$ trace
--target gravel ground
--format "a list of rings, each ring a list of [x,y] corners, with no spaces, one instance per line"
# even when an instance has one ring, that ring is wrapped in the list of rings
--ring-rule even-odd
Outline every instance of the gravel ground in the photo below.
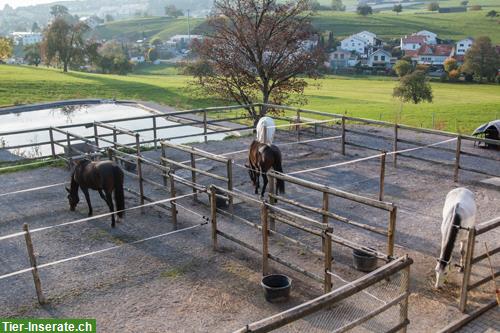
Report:
[[[41,270],[42,284],[51,303],[42,307],[37,305],[30,273],[0,280],[0,317],[95,317],[102,332],[200,332],[229,331],[320,294],[320,285],[274,263],[272,270],[289,273],[295,281],[291,303],[273,306],[263,300],[259,284],[260,257],[222,239],[219,252],[211,250],[209,226],[204,226],[140,244],[127,245],[115,250]],[[498,188],[480,183],[485,177],[461,171],[460,184],[453,183],[453,167],[435,165],[406,158],[399,158],[397,169],[387,162],[385,199],[398,205],[396,255],[408,254],[416,261],[412,267],[409,332],[430,332],[444,326],[458,315],[457,304],[461,274],[452,271],[446,288],[439,291],[432,289],[435,259],[439,252],[441,211],[446,193],[457,186],[466,186],[475,192],[479,209],[478,221],[485,221],[500,215],[500,196]],[[142,215],[140,211],[129,212],[124,223],[112,231],[109,220],[103,219],[33,234],[33,240],[40,264],[121,244],[172,230],[169,216],[148,208]],[[86,217],[86,206],[81,202],[76,213],[69,212],[64,188],[58,187],[12,196],[0,197],[0,236],[21,230],[22,223],[29,223],[31,229]],[[347,146],[347,156],[341,156],[339,141],[324,141],[298,145],[282,145],[296,138],[285,133],[279,133],[276,142],[283,152],[285,173],[373,155],[374,151]],[[376,159],[342,167],[325,169],[297,176],[373,198],[378,196],[379,161]],[[66,169],[44,168],[23,172],[0,175],[1,193],[59,182],[68,178]],[[332,197],[331,210],[369,224],[384,227],[388,220],[388,213]],[[23,238],[1,242],[0,275],[28,267]],[[385,239],[331,221],[335,234],[385,252]],[[334,245],[334,269],[339,276],[350,281],[362,275],[351,268],[349,251]],[[277,244],[275,250],[312,270],[321,271],[321,262],[295,248]],[[223,153],[247,148],[251,139],[245,138],[196,145],[203,149],[216,153]],[[287,186],[287,196],[318,206],[320,197],[296,186]],[[253,193],[246,171],[234,166],[235,187],[248,193]],[[463,164],[498,174],[498,163],[463,157]],[[258,241],[251,231],[233,222],[222,219],[223,227],[245,239]],[[455,154],[427,149],[411,153],[417,156],[452,162]],[[258,211],[241,202],[235,205],[235,214],[258,222]],[[190,226],[203,220],[180,208],[179,228]],[[198,167],[223,175],[223,167],[206,160],[197,162]],[[406,138],[429,143],[444,140],[433,136],[400,133]],[[278,225],[278,229],[318,248],[317,241]],[[183,205],[204,215],[208,214],[208,208],[202,204],[193,204],[191,199],[182,199]],[[369,146],[390,150],[390,140],[369,139]],[[500,153],[476,149],[465,141],[464,150],[499,157]],[[107,211],[95,192],[92,197],[96,214]],[[166,193],[146,187],[147,194],[157,199],[168,197]],[[157,181],[162,181],[158,173],[145,166],[145,175]],[[499,234],[497,230],[486,235],[485,240],[491,244],[498,241]],[[170,150],[166,153],[178,161],[186,160],[186,156]],[[246,158],[245,153],[233,155],[237,164],[243,164]],[[362,143],[361,137],[349,132],[348,141]],[[471,299],[480,302],[487,294],[486,288]],[[127,207],[137,205],[137,199],[127,195]],[[375,131],[390,135],[391,130],[362,128],[358,130]],[[206,185],[214,182],[204,176],[197,180]],[[136,188],[136,181],[127,178],[127,187]],[[150,158],[158,158],[159,152],[146,152]],[[179,186],[178,193],[188,193],[188,189]],[[179,171],[179,175],[189,177],[191,173]],[[485,266],[473,274],[484,274]],[[334,280],[335,287],[344,283]],[[498,268],[499,262],[495,257],[494,265]]]

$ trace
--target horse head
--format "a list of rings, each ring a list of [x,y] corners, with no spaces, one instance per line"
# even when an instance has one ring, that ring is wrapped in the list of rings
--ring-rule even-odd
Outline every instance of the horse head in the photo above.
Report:
[[[75,209],[79,202],[79,198],[78,193],[77,191],[72,192],[69,188],[65,187],[66,191],[68,192],[68,196],[67,196],[70,207],[70,211],[75,211]]]

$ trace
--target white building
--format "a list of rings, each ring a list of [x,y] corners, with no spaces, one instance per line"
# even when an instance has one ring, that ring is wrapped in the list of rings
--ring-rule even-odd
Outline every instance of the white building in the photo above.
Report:
[[[474,41],[474,39],[470,37],[469,37],[467,38],[466,38],[457,42],[456,44],[455,53],[457,55],[465,55],[466,51],[471,48]]]
[[[414,35],[427,37],[426,38],[426,44],[432,45],[437,44],[437,34],[434,33],[426,30],[422,30],[414,34]]]
[[[373,52],[368,55],[367,64],[370,67],[382,67],[387,68],[391,67],[391,59],[392,55],[389,52],[382,49]]]
[[[426,44],[426,37],[421,35],[412,35],[410,36],[406,36],[403,38],[401,38],[400,45],[401,50],[406,51],[415,51],[419,49],[422,45]]]
[[[43,37],[44,36],[40,33],[26,32],[12,32],[11,35],[15,45],[24,45],[24,46],[38,43],[42,41]]]
[[[369,45],[375,46],[377,38],[376,34],[373,33],[368,31],[363,31],[353,35],[361,38],[367,41]]]
[[[360,54],[366,53],[365,52],[365,48],[369,46],[369,41],[361,37],[355,35],[351,35],[353,36],[348,37],[341,41],[341,49],[350,51],[354,51]]]
[[[168,40],[167,43],[176,43],[174,44],[183,43],[191,43],[192,41],[202,39],[202,36],[200,35],[175,35]]]

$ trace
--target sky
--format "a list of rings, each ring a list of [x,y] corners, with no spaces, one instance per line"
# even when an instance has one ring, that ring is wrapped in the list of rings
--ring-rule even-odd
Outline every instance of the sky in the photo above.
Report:
[[[2,10],[5,5],[5,4],[9,4],[10,6],[15,7],[33,5],[39,4],[48,3],[56,1],[57,0],[0,0],[0,10],[1,8]]]

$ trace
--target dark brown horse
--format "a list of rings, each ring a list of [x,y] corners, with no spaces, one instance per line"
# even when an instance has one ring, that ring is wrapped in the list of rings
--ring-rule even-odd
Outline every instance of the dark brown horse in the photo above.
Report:
[[[116,164],[111,161],[92,162],[88,160],[82,160],[77,162],[71,176],[71,187],[66,189],[69,193],[68,198],[70,206],[70,210],[74,211],[79,201],[78,190],[80,186],[88,204],[89,211],[88,215],[91,216],[93,212],[88,189],[92,189],[98,191],[100,196],[107,204],[111,212],[115,211],[112,198],[113,190],[118,213],[118,223],[123,216],[124,202],[124,192],[123,188],[124,176],[123,171]],[[115,228],[115,214],[111,214],[111,218],[112,222],[111,226]]]
[[[267,171],[271,168],[278,172],[283,172],[282,167],[282,156],[278,147],[274,145],[267,145],[254,140],[250,146],[248,158],[249,164],[244,165],[248,168],[249,175],[255,188],[255,194],[257,194],[260,186],[259,181],[259,175],[262,175],[263,181],[263,186],[261,194],[263,198],[268,182]],[[284,181],[278,178],[276,185],[278,193],[285,193],[285,188]]]

